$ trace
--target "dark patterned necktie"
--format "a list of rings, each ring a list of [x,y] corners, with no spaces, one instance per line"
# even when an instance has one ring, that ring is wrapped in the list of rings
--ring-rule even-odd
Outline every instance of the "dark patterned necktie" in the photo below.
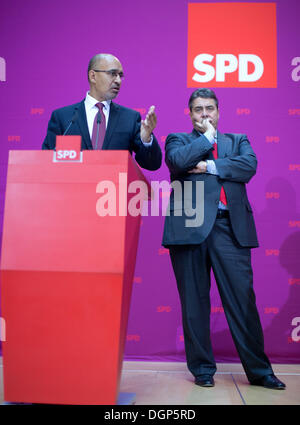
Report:
[[[103,112],[103,106],[105,106],[101,103],[97,103],[96,105],[99,110],[95,117],[93,127],[92,137],[92,141],[93,149],[96,150],[101,150],[102,148],[106,130],[106,120],[105,116]]]

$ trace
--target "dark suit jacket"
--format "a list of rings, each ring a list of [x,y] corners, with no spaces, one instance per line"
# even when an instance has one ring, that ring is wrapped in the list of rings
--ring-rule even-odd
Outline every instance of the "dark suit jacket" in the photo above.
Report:
[[[215,222],[219,201],[221,186],[223,185],[226,194],[232,229],[239,244],[244,247],[257,247],[258,243],[252,209],[247,196],[245,184],[255,175],[257,163],[256,157],[245,134],[222,134],[218,132],[218,157],[215,161],[219,176],[204,173],[200,174],[188,174],[189,170],[193,169],[199,161],[209,159],[214,160],[212,145],[204,135],[200,135],[194,130],[191,134],[183,133],[171,134],[167,137],[165,146],[166,152],[165,160],[171,174],[171,182],[176,180],[182,182],[183,194],[183,199],[188,197],[184,190],[184,181],[191,181],[193,204],[194,208],[196,198],[195,187],[197,181],[204,181],[204,223],[198,227],[185,227],[185,220],[192,218],[186,216],[184,212],[184,202],[174,202],[174,191],[172,191],[170,199],[170,215],[166,216],[163,239],[163,246],[175,245],[200,244],[207,238]],[[181,208],[182,212],[180,216],[175,215],[181,212],[176,209]]]
[[[158,142],[154,136],[151,147],[144,146],[140,138],[140,133],[141,117],[139,113],[133,110],[111,102],[109,119],[105,137],[103,144],[103,150],[128,150],[130,153],[135,152],[135,159],[141,167],[151,170],[156,170],[161,166],[162,154]],[[75,104],[58,109],[52,113],[48,126],[47,134],[41,149],[55,149],[56,139],[56,135],[62,135],[65,131],[72,120],[74,121],[67,132],[68,135],[80,135],[82,138],[81,150],[92,150],[93,148],[88,129],[84,100],[79,103]]]

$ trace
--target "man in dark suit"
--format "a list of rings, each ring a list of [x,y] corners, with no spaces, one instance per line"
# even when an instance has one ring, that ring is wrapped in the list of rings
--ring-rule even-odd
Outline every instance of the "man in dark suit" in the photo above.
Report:
[[[192,93],[189,102],[190,115],[194,128],[191,134],[184,133],[170,134],[166,140],[166,163],[170,171],[173,190],[170,198],[169,213],[165,221],[163,245],[169,248],[171,260],[176,279],[181,302],[185,345],[188,368],[194,376],[196,384],[205,387],[214,387],[213,375],[217,372],[210,339],[210,271],[213,270],[225,313],[233,339],[248,379],[251,384],[274,389],[284,389],[286,385],[276,378],[264,350],[263,333],[255,301],[250,249],[258,246],[255,224],[245,185],[256,173],[257,159],[245,134],[221,134],[217,129],[219,114],[218,100],[214,92],[208,89],[198,89]],[[197,221],[201,224],[196,226],[191,222],[191,211],[200,211],[202,206],[202,220]],[[197,187],[200,183],[204,190],[202,198],[197,197]],[[181,185],[181,190],[176,193],[178,181]],[[189,201],[190,209],[184,206]]]
[[[41,149],[55,149],[56,135],[80,135],[82,139],[82,150],[102,149],[107,150],[127,150],[131,153],[135,151],[135,159],[142,168],[153,170],[160,168],[162,156],[160,147],[155,137],[152,133],[156,125],[157,119],[154,106],[150,107],[145,120],[141,120],[140,114],[134,110],[115,104],[112,100],[118,95],[124,74],[120,61],[114,56],[110,54],[98,54],[90,60],[88,68],[88,77],[90,89],[84,100],[79,103],[55,110],[52,115],[48,125],[47,134]]]

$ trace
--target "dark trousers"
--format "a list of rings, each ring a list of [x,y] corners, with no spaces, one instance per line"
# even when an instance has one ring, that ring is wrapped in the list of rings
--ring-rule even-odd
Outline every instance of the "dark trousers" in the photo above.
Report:
[[[213,270],[228,324],[238,353],[247,376],[250,382],[274,372],[264,351],[263,333],[256,305],[253,287],[253,276],[251,264],[251,249],[241,247],[237,242],[232,232],[229,218],[216,219],[213,229],[205,241],[199,245],[176,245],[170,246],[170,256],[177,283],[181,304],[186,355],[188,368],[195,377],[204,374],[214,375],[216,368],[210,337],[210,271]]]

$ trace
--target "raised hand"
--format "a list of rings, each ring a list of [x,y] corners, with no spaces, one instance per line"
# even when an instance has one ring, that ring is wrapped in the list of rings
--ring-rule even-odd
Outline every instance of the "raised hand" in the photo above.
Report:
[[[148,143],[151,139],[151,135],[157,123],[157,117],[155,113],[155,106],[151,106],[144,120],[141,121],[141,130],[140,135],[141,139],[144,143]]]

